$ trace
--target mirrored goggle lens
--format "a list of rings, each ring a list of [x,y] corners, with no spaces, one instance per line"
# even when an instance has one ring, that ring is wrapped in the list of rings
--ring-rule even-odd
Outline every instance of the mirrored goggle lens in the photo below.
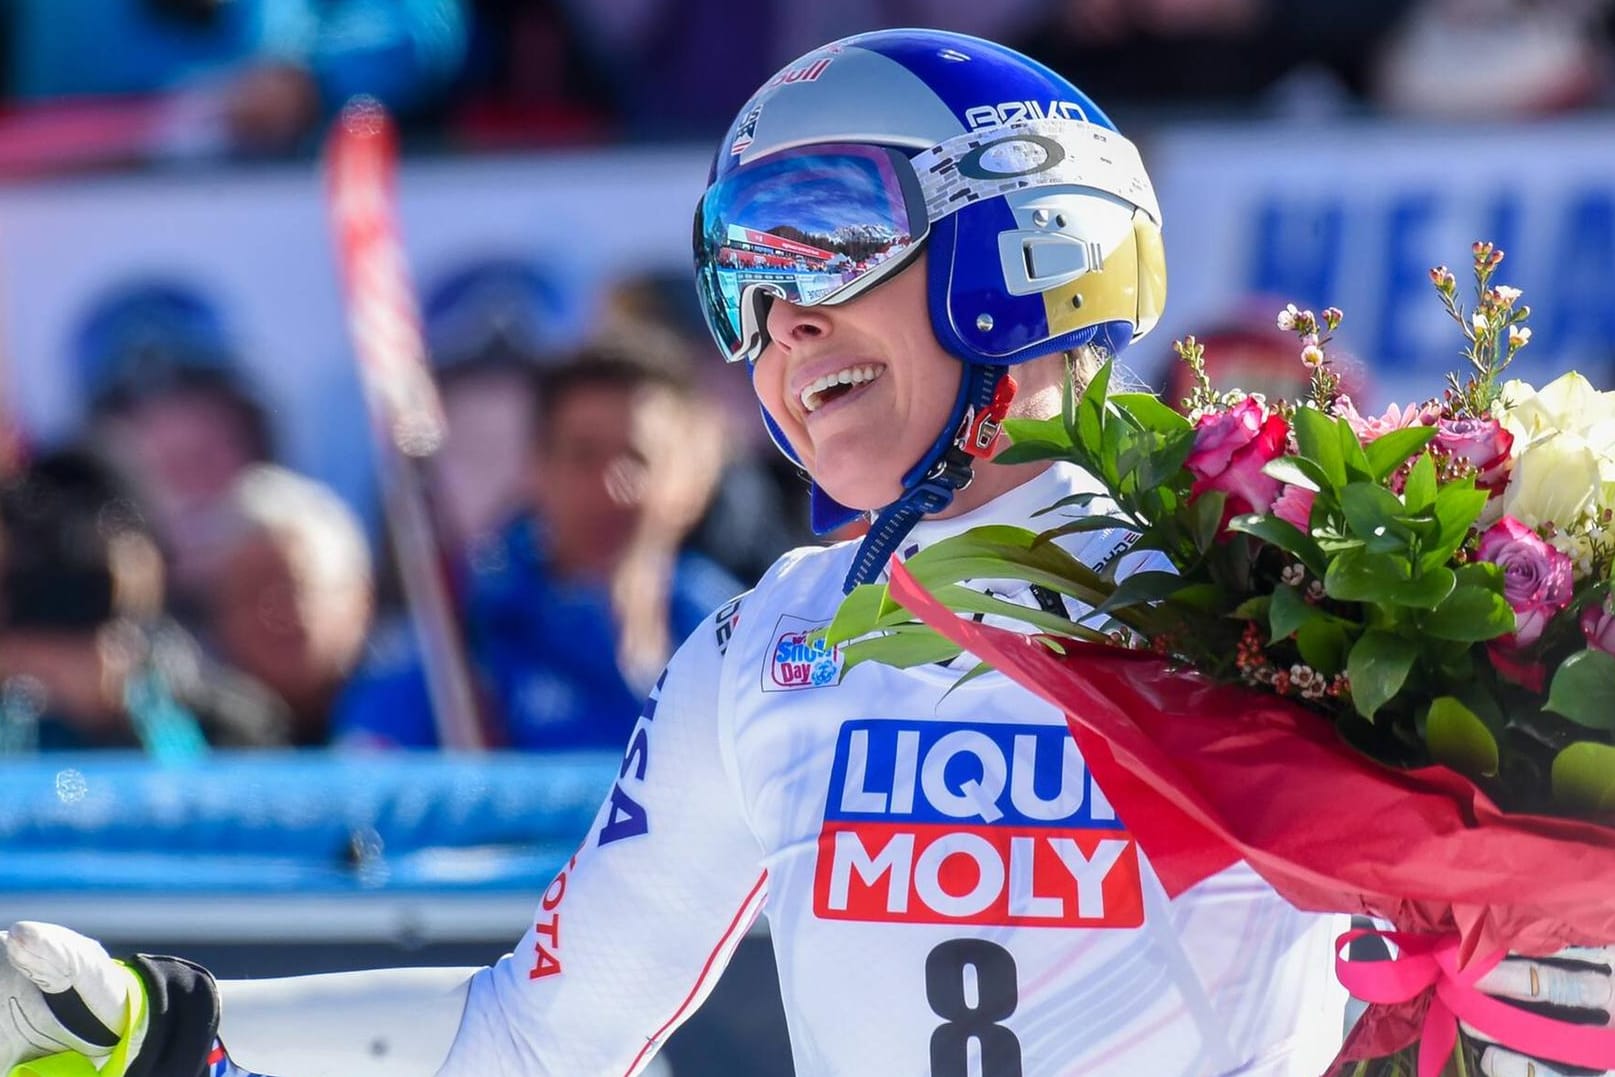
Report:
[[[774,154],[744,166],[711,187],[698,206],[693,237],[698,289],[709,327],[729,361],[754,360],[764,344],[763,322],[771,296],[804,306],[836,303],[853,297],[902,266],[927,233],[924,200],[910,164],[899,151],[873,146],[819,146]]]

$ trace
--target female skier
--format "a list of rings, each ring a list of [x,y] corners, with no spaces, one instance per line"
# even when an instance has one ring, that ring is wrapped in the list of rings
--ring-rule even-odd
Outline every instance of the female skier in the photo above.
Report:
[[[1069,465],[993,463],[1001,419],[1057,414],[1063,384],[1150,330],[1165,298],[1159,208],[1136,149],[1076,86],[1017,53],[977,38],[900,29],[848,37],[791,63],[750,98],[721,142],[694,224],[696,278],[708,320],[726,358],[748,369],[771,435],[811,478],[815,525],[827,531],[863,513],[873,521],[862,542],[795,550],[682,644],[648,699],[610,794],[578,852],[541,894],[526,936],[492,968],[391,970],[268,981],[221,982],[173,957],[111,962],[97,944],[60,927],[14,927],[0,974],[0,1062],[98,1058],[103,1074],[454,1075],[625,1075],[638,1073],[707,994],[754,917],[767,911],[798,1074],[1018,1077],[1229,1074],[1317,1077],[1342,1040],[1344,994],[1332,983],[1332,922],[1291,908],[1242,865],[1169,900],[1079,756],[1060,714],[993,673],[956,686],[968,665],[844,668],[838,651],[814,640],[852,584],[879,579],[891,560],[977,524],[1048,525],[1035,511],[1098,485]],[[1065,545],[1087,564],[1131,569],[1127,532],[1073,534]],[[1000,598],[1030,606],[1062,600],[1014,582],[977,580]]]

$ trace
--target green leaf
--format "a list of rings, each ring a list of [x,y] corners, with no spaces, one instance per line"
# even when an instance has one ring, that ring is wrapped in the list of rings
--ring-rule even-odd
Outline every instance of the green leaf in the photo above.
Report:
[[[881,584],[865,584],[857,587],[843,599],[824,634],[826,641],[833,645],[847,642],[873,631],[877,624],[887,591],[886,586]]]
[[[1063,422],[1056,418],[1037,419],[1009,418],[1002,423],[1004,432],[1014,443],[1029,442],[1039,442],[1071,448],[1074,444]]]
[[[1097,606],[1113,593],[1116,584],[1079,561],[1056,543],[1038,543],[1038,534],[1025,528],[1003,525],[975,527],[964,533],[932,544],[908,560],[905,566],[920,584],[932,590],[974,578],[1008,577],[1044,586],[1075,598],[1090,606]],[[1147,609],[1135,609],[1116,616],[1130,627],[1152,636],[1158,632],[1156,615]]]
[[[1215,614],[1222,601],[1221,591],[1215,584],[1209,583],[1187,584],[1172,593],[1171,601],[1176,604],[1205,614]]]
[[[1332,598],[1344,601],[1391,603],[1399,589],[1407,583],[1410,575],[1407,564],[1385,555],[1369,553],[1362,549],[1348,549],[1339,553],[1329,565],[1323,577],[1326,593]]]
[[[1110,642],[1109,638],[1103,633],[1054,613],[1009,601],[960,584],[951,584],[932,591],[935,598],[955,613],[996,615],[1023,623],[1052,634],[1085,639],[1094,642]]]
[[[1312,605],[1308,604],[1297,588],[1281,585],[1273,591],[1269,619],[1271,638],[1276,641],[1289,638],[1303,625],[1315,619],[1327,616]]]
[[[1494,776],[1498,773],[1500,755],[1495,737],[1477,715],[1453,696],[1441,696],[1432,702],[1426,718],[1425,739],[1433,758],[1438,762],[1469,777]]]
[[[1146,393],[1117,393],[1111,395],[1110,400],[1119,410],[1134,421],[1140,428],[1169,434],[1184,431],[1192,432],[1193,428],[1187,417],[1168,406],[1155,395]]]
[[[1382,481],[1411,456],[1422,448],[1434,437],[1437,429],[1433,426],[1418,425],[1400,428],[1381,435],[1369,443],[1364,449],[1370,476],[1374,481]]]
[[[1333,618],[1323,618],[1310,621],[1299,628],[1296,635],[1296,644],[1304,662],[1325,676],[1331,677],[1342,671],[1345,667],[1351,642],[1346,627]]]
[[[1316,409],[1303,407],[1295,409],[1294,428],[1301,456],[1317,465],[1326,485],[1319,488],[1335,490],[1345,486],[1348,481],[1341,439],[1334,420]]]
[[[1411,470],[1403,491],[1403,501],[1409,513],[1414,514],[1424,513],[1430,510],[1434,504],[1437,490],[1436,470],[1433,456],[1427,452],[1422,454]]]
[[[1257,595],[1246,599],[1240,603],[1229,613],[1230,617],[1243,620],[1253,620],[1258,621],[1266,619],[1272,604],[1272,599],[1270,595]]]
[[[1419,577],[1408,582],[1393,600],[1397,605],[1424,610],[1435,610],[1449,597],[1456,587],[1456,574],[1444,565],[1425,569]]]
[[[1435,638],[1465,642],[1479,642],[1492,639],[1512,631],[1515,625],[1515,615],[1505,598],[1490,588],[1459,583],[1436,608],[1418,622],[1422,631]]]
[[[1464,542],[1488,499],[1487,491],[1473,489],[1473,477],[1466,477],[1441,486],[1435,497],[1433,513],[1440,525],[1436,543],[1426,548],[1420,559],[1421,569],[1447,563],[1455,550]]]
[[[955,691],[969,682],[994,671],[994,667],[985,662],[979,662],[945,690],[940,698],[945,699]]]
[[[1363,447],[1356,434],[1349,424],[1342,420],[1332,420],[1335,424],[1348,479],[1354,481],[1370,480],[1375,478]]]
[[[1191,476],[1184,470],[1184,464],[1193,449],[1195,435],[1191,429],[1169,435],[1150,434],[1145,436],[1151,441],[1145,458],[1139,469],[1140,492],[1167,485],[1177,485],[1183,489],[1189,488]],[[1182,482],[1173,483],[1181,477]]]
[[[1352,532],[1365,539],[1372,539],[1377,536],[1405,533],[1397,519],[1405,510],[1400,499],[1388,489],[1371,482],[1351,482],[1340,493],[1340,504]]]
[[[1072,460],[1077,450],[1069,446],[1064,446],[1042,441],[1022,441],[1012,443],[998,452],[994,457],[994,464],[1021,464],[1047,460]]]
[[[1403,557],[1364,550],[1344,550],[1332,561],[1324,578],[1326,593],[1339,600],[1378,603],[1421,609],[1436,609],[1456,587],[1456,575],[1443,565],[1430,569],[1419,578],[1410,578],[1410,566]]]
[[[1096,608],[1096,614],[1145,603],[1153,603],[1168,598],[1184,586],[1184,578],[1177,573],[1160,571],[1139,571],[1125,577],[1109,597]]]
[[[1571,655],[1555,672],[1544,709],[1557,713],[1582,726],[1605,730],[1615,730],[1615,656],[1590,648]]]
[[[869,660],[899,668],[907,668],[949,660],[961,653],[961,649],[927,626],[914,624],[899,626],[886,630],[886,634],[871,637],[845,646],[842,651],[845,660],[844,671]]]
[[[1063,536],[1101,530],[1113,530],[1117,529],[1130,532],[1136,530],[1135,525],[1130,521],[1111,516],[1093,515],[1071,520],[1057,527],[1040,532],[1036,541],[1040,544],[1051,542]]]
[[[1597,742],[1586,741],[1573,743],[1557,754],[1552,764],[1551,779],[1554,796],[1559,803],[1574,810],[1591,815],[1599,815],[1615,811],[1615,747]]]
[[[1222,516],[1226,506],[1226,492],[1213,489],[1204,493],[1189,503],[1187,511],[1191,536],[1197,550],[1202,553],[1211,548],[1221,530]]]
[[[1322,550],[1312,538],[1288,522],[1273,516],[1257,514],[1244,514],[1233,517],[1228,526],[1228,530],[1249,534],[1296,556],[1314,576],[1323,577],[1327,571],[1329,563]]]
[[[1347,662],[1347,672],[1350,682],[1354,706],[1363,717],[1370,718],[1401,690],[1414,663],[1416,648],[1407,640],[1396,634],[1377,629],[1367,629],[1351,648]]]
[[[1106,361],[1095,373],[1084,390],[1076,405],[1075,428],[1071,433],[1074,440],[1093,457],[1099,456],[1103,447],[1104,415],[1106,407],[1106,398],[1112,367],[1111,361]]]
[[[1094,491],[1088,491],[1065,496],[1052,504],[1038,510],[1032,514],[1033,518],[1068,508],[1085,508],[1096,498],[1105,497],[1102,493]]]
[[[1328,485],[1327,478],[1316,464],[1298,457],[1279,457],[1269,462],[1262,468],[1263,473],[1282,482],[1315,491]]]

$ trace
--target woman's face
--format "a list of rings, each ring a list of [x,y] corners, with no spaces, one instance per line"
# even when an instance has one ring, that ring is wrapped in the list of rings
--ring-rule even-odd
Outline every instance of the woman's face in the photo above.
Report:
[[[772,301],[767,320],[770,343],[757,360],[753,371],[755,392],[814,480],[837,501],[856,510],[881,509],[902,493],[901,477],[924,455],[950,416],[964,366],[941,347],[931,328],[927,310],[924,254],[915,263],[860,297],[838,306],[800,307],[783,300]]]

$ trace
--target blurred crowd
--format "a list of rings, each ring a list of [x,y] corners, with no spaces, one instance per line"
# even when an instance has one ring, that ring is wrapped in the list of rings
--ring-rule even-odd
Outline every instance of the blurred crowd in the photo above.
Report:
[[[321,483],[279,464],[270,424],[238,353],[193,295],[159,284],[117,295],[85,322],[84,358],[92,387],[86,428],[70,442],[18,453],[0,483],[0,744],[10,751],[117,746],[177,757],[215,746],[435,747],[444,742],[432,677],[451,667],[467,682],[480,744],[533,750],[621,746],[671,649],[785,549],[809,539],[802,488],[784,459],[762,454],[743,431],[756,423],[711,389],[707,345],[684,292],[655,279],[628,281],[614,291],[591,339],[565,351],[549,350],[520,267],[495,264],[444,283],[426,304],[427,342],[449,429],[442,451],[393,479],[387,494],[418,492],[431,528],[432,565],[449,599],[446,623],[424,623],[394,553],[405,533],[388,527],[373,545],[356,508]]]
[[[746,95],[791,58],[825,40],[882,26],[929,25],[1000,39],[1065,72],[1125,121],[1141,113],[1241,107],[1302,114],[1362,112],[1497,119],[1609,104],[1612,95],[1611,0],[1001,0],[988,4],[955,0],[331,0],[3,0],[0,17],[0,171],[137,161],[307,153],[324,122],[353,94],[372,94],[405,119],[412,137],[457,149],[627,140],[712,139]]]
[[[764,438],[744,374],[715,362],[688,281],[650,276],[618,283],[582,345],[554,346],[540,287],[516,264],[483,266],[424,297],[427,344],[450,432],[442,452],[384,485],[394,499],[421,495],[446,609],[424,608],[400,574],[403,515],[377,541],[361,521],[374,515],[283,463],[261,395],[230,331],[193,293],[157,282],[107,299],[82,329],[86,426],[61,444],[20,446],[0,424],[0,753],[108,746],[179,759],[216,747],[430,748],[445,743],[443,678],[462,680],[478,741],[497,748],[619,748],[670,650],[790,546],[810,541],[803,482]],[[748,90],[813,43],[877,26],[926,24],[996,37],[1064,71],[1123,119],[1232,107],[1298,115],[1367,113],[1490,119],[1608,106],[1615,98],[1615,0],[1359,0],[858,0],[74,0],[0,0],[0,173],[160,161],[307,155],[336,108],[357,92],[377,96],[403,119],[408,138],[456,149],[716,137]],[[1234,315],[1217,350],[1244,385],[1293,364],[1269,317]]]

